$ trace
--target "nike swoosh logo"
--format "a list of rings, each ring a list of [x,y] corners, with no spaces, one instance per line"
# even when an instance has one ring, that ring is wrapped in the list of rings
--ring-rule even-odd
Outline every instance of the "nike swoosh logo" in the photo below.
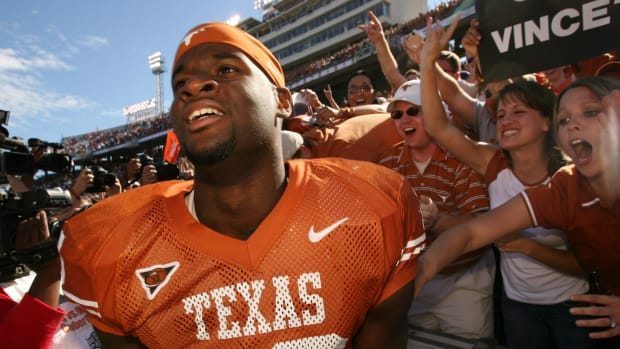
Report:
[[[310,228],[308,235],[309,240],[314,243],[318,242],[328,235],[339,226],[349,219],[349,217],[345,217],[331,225],[322,230],[318,232],[314,232],[314,228],[313,224]]]

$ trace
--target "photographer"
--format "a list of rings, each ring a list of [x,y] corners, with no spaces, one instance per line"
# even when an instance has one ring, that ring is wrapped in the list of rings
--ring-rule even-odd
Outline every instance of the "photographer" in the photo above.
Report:
[[[158,172],[157,168],[152,161],[144,163],[141,170],[142,173],[141,178],[141,185],[146,185],[156,183],[158,180]]]
[[[87,168],[83,168],[80,172],[73,185],[70,191],[72,199],[73,207],[78,209],[85,205],[89,204],[89,201],[82,197],[82,195],[87,189],[89,184],[92,183],[93,179],[92,171]]]
[[[142,165],[140,161],[139,157],[135,156],[135,157],[130,158],[125,167],[125,171],[122,177],[121,182],[123,190],[128,190],[133,188],[139,186],[139,179],[141,175]]]
[[[34,169],[33,174],[40,170],[45,172],[46,174],[50,171],[57,173],[70,173],[73,166],[72,158],[67,154],[60,151],[65,147],[61,144],[44,141],[37,138],[30,138],[28,141],[28,145],[34,158]]]
[[[74,209],[80,209],[82,206],[94,203],[84,198],[83,194],[88,193],[97,194],[102,193],[101,197],[98,197],[96,201],[121,193],[122,191],[121,183],[117,177],[100,167],[84,167],[80,172],[73,185],[69,191],[72,197]]]
[[[52,237],[57,233],[51,233],[46,211],[40,211],[33,217],[18,223],[15,241],[15,253],[12,258],[6,257],[1,260],[3,266],[14,266],[16,272],[13,276],[2,274],[4,281],[8,276],[10,280],[0,282],[0,336],[3,348],[38,349],[46,348],[57,349],[71,348],[75,349],[100,348],[100,342],[86,316],[86,311],[76,304],[66,301],[61,294],[60,283],[60,260],[56,247],[56,240]],[[37,254],[43,256],[38,263]]]
[[[71,159],[63,154],[46,154],[48,147],[59,149],[52,144],[40,141],[30,142],[31,152],[20,139],[6,139],[7,133],[1,133],[0,138],[3,147],[1,174],[7,176],[12,190],[0,190],[0,341],[2,348],[50,348],[54,349],[71,348],[100,348],[99,340],[86,317],[86,311],[79,306],[66,301],[61,294],[60,283],[60,261],[56,244],[56,240],[65,219],[70,217],[82,203],[70,197],[69,192],[58,189],[35,189],[34,174],[38,170],[66,173],[70,171]]]
[[[60,261],[58,255],[42,263],[31,263],[27,265],[37,276],[31,275],[0,283],[0,334],[2,345],[8,348],[47,348],[51,346],[54,335],[63,319],[65,312],[59,308],[60,286]],[[18,225],[15,246],[18,250],[36,247],[49,242],[50,237],[46,215],[44,211],[40,211],[34,217],[22,222]],[[31,282],[28,292],[24,294],[30,280]]]
[[[57,174],[70,173],[74,162],[68,154],[61,153],[58,151],[64,147],[60,144],[47,142],[34,138],[29,139],[27,144],[19,137],[8,138],[8,132],[5,128],[0,134],[0,152],[2,155],[2,168],[5,176],[14,192],[20,193],[32,190],[37,186],[35,178],[39,171],[44,171],[46,180],[49,171]]]
[[[161,181],[170,180],[179,178],[180,173],[179,169],[176,165],[162,161],[156,163],[153,157],[146,154],[139,154],[129,160],[126,166],[126,183],[124,187],[127,190],[137,187],[155,183]]]

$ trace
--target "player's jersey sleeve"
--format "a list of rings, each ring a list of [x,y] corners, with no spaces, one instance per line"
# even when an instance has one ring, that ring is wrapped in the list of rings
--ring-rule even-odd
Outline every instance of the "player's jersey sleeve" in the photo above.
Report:
[[[417,197],[413,189],[403,176],[397,198],[399,210],[400,224],[393,230],[388,228],[385,233],[386,247],[386,251],[389,255],[387,266],[389,268],[389,277],[379,301],[379,303],[388,298],[403,287],[414,278],[417,273],[418,264],[417,259],[425,247],[425,236]]]
[[[414,279],[417,272],[417,259],[425,245],[425,238],[417,195],[407,180],[400,174],[386,167],[366,162],[346,161],[344,168],[356,169],[359,181],[349,180],[349,184],[356,188],[366,199],[367,204],[381,219],[381,231],[383,244],[385,284],[378,298],[377,304],[388,298],[401,288]]]
[[[117,321],[116,310],[119,303],[123,304],[123,300],[118,298],[117,287],[129,276],[119,272],[119,266],[123,261],[126,246],[132,242],[132,230],[125,227],[135,227],[137,222],[143,217],[149,202],[165,189],[164,185],[154,184],[148,192],[137,189],[102,201],[67,221],[64,226],[59,242],[59,248],[61,256],[61,279],[63,291],[67,299],[82,306],[88,313],[88,318],[92,325],[102,331],[121,336],[129,335],[133,329]]]
[[[98,264],[100,252],[106,248],[108,240],[104,237],[111,235],[113,231],[109,223],[96,226],[89,224],[88,220],[95,222],[104,212],[94,207],[78,215],[77,220],[70,220],[65,225],[59,241],[59,247],[62,258],[62,286],[64,294],[69,300],[82,306],[88,313],[88,318],[91,323],[100,330],[120,336],[125,335],[121,325],[104,320],[102,313],[104,299],[101,295],[102,291],[110,296],[106,298],[107,302],[112,303],[116,283],[113,275],[115,263],[111,260],[109,264]],[[108,252],[110,257],[116,252],[108,248]]]
[[[358,265],[370,262],[370,254],[380,254],[382,258],[376,260],[373,267],[369,267],[382,275],[382,286],[373,297],[373,305],[378,304],[388,298],[414,279],[417,272],[417,260],[425,245],[425,238],[417,195],[405,177],[386,167],[368,162],[330,158],[330,159],[313,159],[313,173],[320,173],[325,168],[330,168],[333,173],[329,178],[338,178],[340,184],[332,186],[346,188],[338,198],[334,197],[330,202],[342,201],[346,210],[357,207],[356,212],[363,213],[364,220],[370,222],[378,222],[379,226],[363,233],[368,235],[366,245],[361,244],[357,248],[363,249],[367,255],[364,260],[355,261]],[[346,191],[350,190],[351,194],[344,197]],[[380,259],[382,266],[375,263]],[[326,211],[326,216],[332,215]],[[328,167],[323,167],[324,162]],[[323,200],[327,195],[323,194]]]

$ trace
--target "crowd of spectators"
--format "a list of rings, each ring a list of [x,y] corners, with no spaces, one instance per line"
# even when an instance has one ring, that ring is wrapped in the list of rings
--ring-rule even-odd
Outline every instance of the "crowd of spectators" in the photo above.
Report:
[[[272,31],[276,31],[293,23],[300,19],[304,18],[315,10],[324,7],[334,0],[323,0],[316,3],[310,7],[306,6],[299,12],[297,14],[272,22],[268,29],[263,35],[268,33]],[[283,12],[274,7],[270,7],[264,11],[263,16],[263,22],[271,21],[283,13],[287,11],[287,9],[283,9]]]
[[[361,58],[367,57],[368,55],[357,56],[358,51],[368,50],[374,55],[374,46],[368,38],[364,37],[358,41],[351,43],[340,49],[301,66],[295,68],[286,72],[286,77],[288,82],[293,85],[299,80],[322,70],[338,64],[350,59]],[[435,8],[424,14],[420,14],[415,18],[403,23],[384,28],[385,33],[391,49],[394,54],[398,54],[403,52],[402,48],[400,44],[401,37],[409,33],[415,29],[421,29],[425,24],[426,19],[429,15],[439,20],[446,18],[453,14],[456,8],[463,3],[463,0],[453,0],[448,2],[442,3]]]
[[[163,115],[149,118],[134,123],[123,125],[109,129],[93,131],[85,134],[74,136],[64,137],[61,141],[65,148],[65,152],[73,156],[86,155],[90,153],[117,145],[132,142],[144,137],[169,129],[170,127],[167,115]]]

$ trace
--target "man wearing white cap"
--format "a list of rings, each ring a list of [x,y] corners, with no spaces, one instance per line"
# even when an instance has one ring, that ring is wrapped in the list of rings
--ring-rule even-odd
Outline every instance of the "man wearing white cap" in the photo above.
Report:
[[[486,188],[478,174],[442,149],[425,130],[422,115],[424,109],[421,103],[419,79],[404,82],[398,89],[387,109],[403,141],[383,153],[379,163],[400,173],[408,179],[420,198],[420,205],[428,241],[432,242],[435,237],[446,229],[470,219],[474,215],[488,210],[489,203]],[[409,325],[443,332],[467,338],[491,337],[493,333],[492,307],[493,263],[482,257],[487,249],[480,249],[464,256],[445,268],[440,275],[429,282],[413,302],[408,315]]]

